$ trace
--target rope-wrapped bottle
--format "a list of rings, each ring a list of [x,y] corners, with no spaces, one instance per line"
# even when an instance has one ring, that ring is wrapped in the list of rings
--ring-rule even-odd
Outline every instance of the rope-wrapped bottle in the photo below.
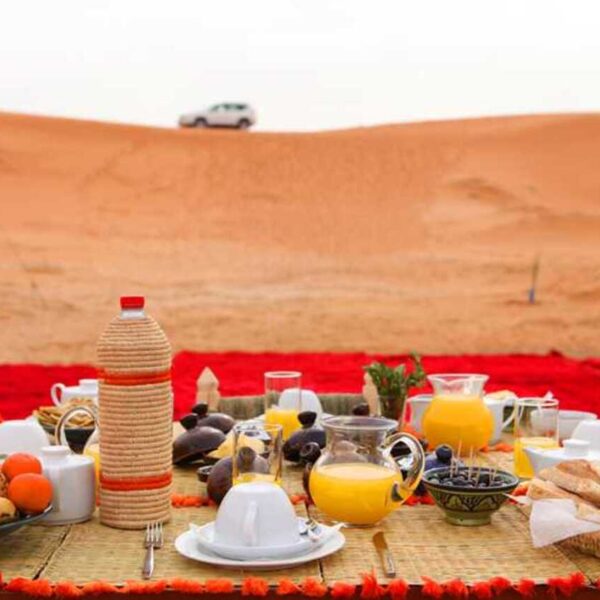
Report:
[[[171,347],[164,333],[155,320],[144,313],[144,297],[122,297],[121,302],[121,314],[111,321],[98,342],[99,388],[100,462],[100,519],[103,524],[122,529],[142,529],[150,522],[163,522],[169,519],[172,475],[172,424],[173,406],[171,382]]]

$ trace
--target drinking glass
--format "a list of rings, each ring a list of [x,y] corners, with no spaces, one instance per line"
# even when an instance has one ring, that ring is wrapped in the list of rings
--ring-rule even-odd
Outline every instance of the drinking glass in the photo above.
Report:
[[[514,443],[514,470],[516,475],[522,478],[533,478],[534,472],[531,464],[524,448],[552,449],[559,448],[558,426],[559,418],[559,401],[554,398],[542,398],[528,397],[515,400]]]
[[[264,373],[265,389],[265,422],[282,425],[283,431],[283,439],[287,440],[293,432],[299,429],[301,425],[298,419],[298,414],[302,411],[301,380],[302,376],[300,372],[294,371],[273,371]]]
[[[244,422],[234,426],[233,431],[234,438],[233,453],[232,478],[233,484],[255,482],[268,482],[281,484],[282,472],[282,426],[278,424],[254,422]]]

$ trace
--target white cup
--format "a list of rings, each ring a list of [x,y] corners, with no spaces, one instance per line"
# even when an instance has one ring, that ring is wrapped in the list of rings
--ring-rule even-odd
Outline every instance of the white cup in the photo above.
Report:
[[[51,398],[54,404],[58,406],[65,402],[75,399],[88,399],[97,404],[99,391],[98,383],[98,379],[80,379],[78,386],[66,386],[62,383],[57,383],[53,384],[50,390]]]
[[[287,546],[297,543],[300,539],[297,516],[289,499],[283,490],[278,485],[270,483],[251,482],[234,485],[225,496],[219,508],[215,522],[214,541],[220,544],[232,546],[262,547]]]
[[[300,411],[311,411],[316,413],[318,418],[320,418],[323,412],[322,406],[316,393],[311,390],[301,389]],[[288,388],[281,393],[278,402],[278,407],[281,409],[297,409],[298,388]]]
[[[90,519],[95,509],[95,486],[96,482],[94,460],[88,456],[73,454],[67,446],[47,446],[42,449],[42,458],[43,474],[52,482],[53,492],[52,504],[54,508],[45,519],[45,523],[59,525],[82,522]]]
[[[50,443],[49,439],[46,433],[39,423],[31,418],[24,420],[10,420],[0,423],[0,454],[7,455],[17,452],[23,452],[35,455],[39,455],[42,448]]]

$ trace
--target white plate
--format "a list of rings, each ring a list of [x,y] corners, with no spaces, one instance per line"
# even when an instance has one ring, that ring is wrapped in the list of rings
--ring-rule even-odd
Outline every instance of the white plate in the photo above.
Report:
[[[196,536],[193,531],[189,530],[176,537],[175,548],[182,555],[187,558],[208,564],[229,568],[263,570],[282,569],[302,564],[325,557],[336,552],[344,546],[346,537],[339,531],[335,531],[327,541],[308,553],[283,559],[240,560],[226,559],[201,547]]]
[[[261,547],[237,546],[231,546],[215,542],[215,521],[200,526],[190,525],[190,529],[195,532],[198,542],[202,548],[212,553],[234,560],[251,560],[271,558],[277,557],[282,558],[286,558],[303,554],[310,550],[322,545],[317,541],[313,542],[306,536],[299,536],[297,542],[286,546],[278,546],[265,549]],[[328,527],[323,526],[324,532],[323,543],[331,534]],[[298,517],[298,530],[306,523],[306,519]]]

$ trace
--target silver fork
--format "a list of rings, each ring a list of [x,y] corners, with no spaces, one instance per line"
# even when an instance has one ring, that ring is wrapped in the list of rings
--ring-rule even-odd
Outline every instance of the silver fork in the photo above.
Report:
[[[162,547],[163,543],[163,527],[162,523],[149,523],[146,528],[146,532],[144,540],[144,544],[146,551],[142,572],[142,577],[145,579],[150,579],[153,573],[154,567],[154,549],[158,549]]]

